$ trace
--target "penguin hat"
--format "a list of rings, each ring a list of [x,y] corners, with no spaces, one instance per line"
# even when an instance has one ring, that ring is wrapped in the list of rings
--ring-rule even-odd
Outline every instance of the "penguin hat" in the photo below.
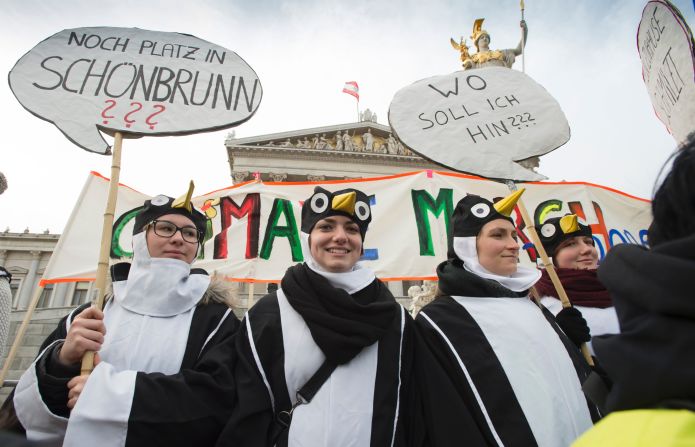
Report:
[[[562,217],[547,219],[540,228],[539,235],[541,242],[547,253],[550,257],[554,258],[560,245],[565,241],[574,237],[583,236],[592,237],[592,232],[590,227],[580,222],[576,214],[568,214]]]
[[[475,195],[467,195],[457,203],[452,216],[453,230],[454,241],[456,238],[475,237],[480,233],[483,226],[487,223],[497,219],[503,219],[515,224],[510,216],[519,198],[525,190],[523,188],[506,197],[493,204],[493,203],[482,197]],[[456,257],[450,253],[450,258]]]
[[[344,216],[350,219],[358,225],[362,241],[364,241],[365,235],[372,217],[369,197],[363,192],[353,188],[332,192],[317,186],[314,191],[311,197],[305,201],[302,210],[302,217],[301,228],[302,232],[309,235],[318,221],[336,215]]]
[[[198,231],[198,242],[201,243],[205,235],[207,226],[207,218],[204,213],[196,209],[192,206],[191,199],[193,192],[194,184],[191,180],[187,193],[176,199],[163,195],[159,195],[149,200],[146,200],[140,213],[136,216],[134,226],[133,235],[143,232],[148,225],[160,217],[169,214],[178,214],[189,218],[193,223]]]
[[[452,216],[453,230],[453,240],[448,254],[450,259],[458,259],[463,262],[464,269],[480,277],[497,281],[504,286],[516,292],[527,290],[532,285],[540,278],[540,272],[536,269],[518,267],[514,273],[508,276],[504,276],[491,272],[480,264],[477,251],[477,238],[483,227],[488,223],[500,219],[508,221],[513,225],[514,221],[510,216],[524,190],[523,188],[494,203],[478,195],[468,195],[458,202]]]

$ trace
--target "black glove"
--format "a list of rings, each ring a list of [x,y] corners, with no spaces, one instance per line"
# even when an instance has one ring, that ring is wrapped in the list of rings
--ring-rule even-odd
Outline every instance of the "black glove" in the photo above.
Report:
[[[590,330],[586,321],[579,310],[573,307],[568,307],[560,311],[555,318],[558,325],[571,341],[578,347],[583,343],[587,342],[591,339]]]

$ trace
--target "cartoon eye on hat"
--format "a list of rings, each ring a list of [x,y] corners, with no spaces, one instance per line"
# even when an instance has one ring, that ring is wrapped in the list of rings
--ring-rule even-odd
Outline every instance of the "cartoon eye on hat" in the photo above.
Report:
[[[483,218],[488,216],[490,212],[490,206],[485,203],[481,203],[474,205],[471,209],[471,213],[475,216],[479,218]]]
[[[545,223],[541,228],[541,233],[544,237],[548,238],[552,237],[555,233],[556,231],[555,226],[551,223]]]

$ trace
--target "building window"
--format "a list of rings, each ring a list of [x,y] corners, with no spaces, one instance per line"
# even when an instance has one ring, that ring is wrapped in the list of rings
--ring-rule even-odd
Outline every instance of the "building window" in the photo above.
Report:
[[[54,288],[54,284],[50,283],[45,285],[42,291],[38,302],[36,308],[44,308],[49,307],[50,301]]]
[[[77,306],[86,303],[88,299],[90,284],[89,282],[76,282],[75,289],[71,301],[71,306]]]
[[[19,291],[22,280],[18,278],[13,278],[11,281],[10,285],[12,297],[12,306],[15,310],[17,308],[19,297]]]

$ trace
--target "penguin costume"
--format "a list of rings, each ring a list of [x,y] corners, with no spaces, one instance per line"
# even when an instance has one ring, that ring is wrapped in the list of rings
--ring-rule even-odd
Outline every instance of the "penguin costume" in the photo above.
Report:
[[[580,221],[576,214],[568,214],[562,217],[547,219],[540,228],[539,237],[548,255],[553,258],[556,272],[574,308],[580,311],[587,322],[592,336],[620,333],[617,315],[608,291],[599,280],[597,274],[597,269],[561,268],[557,263],[557,254],[564,248],[562,244],[577,238],[592,238],[591,228]],[[546,270],[542,270],[542,275],[535,287],[541,297],[541,303],[556,316],[563,308],[557,292]],[[593,355],[593,345],[588,341],[589,350]]]
[[[213,282],[204,270],[190,268],[205,231],[206,217],[189,203],[193,186],[192,181],[188,193],[178,200],[161,195],[147,201],[135,219],[133,242],[133,262],[114,264],[111,269],[113,293],[109,298],[103,312],[103,321],[106,331],[98,353],[101,360],[88,377],[73,409],[68,408],[68,381],[81,373],[79,363],[65,364],[60,355],[81,327],[76,321],[89,304],[78,307],[62,320],[46,342],[47,346],[20,379],[14,398],[16,413],[30,440],[62,441],[64,446],[168,446],[213,445],[231,411],[235,390],[232,373],[235,355],[232,339],[240,324],[227,303],[226,291],[219,283]],[[153,257],[157,244],[174,244],[190,255],[186,261],[166,256]],[[165,219],[187,222],[182,229]]]
[[[540,278],[539,270],[515,266],[517,260],[507,263],[508,275],[497,274],[482,265],[478,255],[484,237],[514,239],[508,243],[518,258],[515,229],[510,215],[523,189],[494,204],[480,196],[468,195],[458,202],[453,215],[453,240],[450,246],[449,259],[438,266],[439,295],[420,311],[416,319],[419,338],[416,354],[428,445],[437,446],[566,446],[592,425],[590,410],[581,390],[581,382],[591,371],[578,351],[557,325],[552,315],[528,297],[527,290]],[[508,234],[482,233],[486,224],[499,225],[501,219]]]
[[[246,314],[236,340],[238,360],[235,376],[238,387],[238,399],[232,418],[218,441],[218,446],[308,446],[355,447],[404,445],[408,424],[404,415],[409,406],[406,402],[412,360],[411,356],[412,320],[372,270],[358,262],[366,232],[372,217],[368,196],[358,190],[348,189],[332,192],[316,186],[314,194],[303,203],[301,233],[305,262],[288,268],[277,291],[262,297]],[[345,255],[355,261],[344,262]],[[341,268],[332,268],[340,262]]]

